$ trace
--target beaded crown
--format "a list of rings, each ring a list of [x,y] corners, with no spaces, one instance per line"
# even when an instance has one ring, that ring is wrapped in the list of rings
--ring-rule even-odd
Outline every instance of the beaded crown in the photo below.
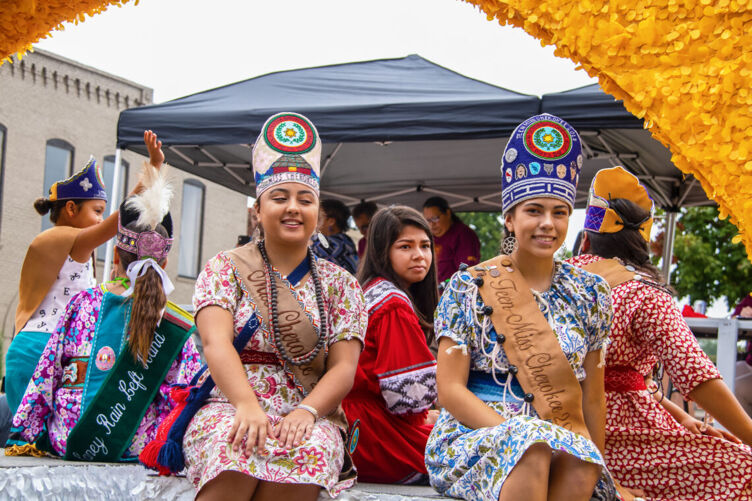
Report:
[[[507,143],[501,163],[502,189],[502,207],[504,213],[520,202],[530,199],[544,197],[561,199],[573,209],[578,179],[583,162],[580,137],[574,128],[561,118],[548,114],[541,114],[529,118],[517,126]]]
[[[168,237],[164,237],[156,231],[152,230],[140,232],[131,230],[125,227],[131,223],[138,220],[140,213],[128,206],[126,199],[121,205],[119,211],[118,231],[116,239],[116,246],[128,252],[136,255],[138,260],[148,257],[152,257],[155,261],[160,262],[167,257],[173,243],[173,226],[171,216],[169,212],[165,215],[160,224],[167,230]]]
[[[616,167],[599,170],[593,179],[589,193],[588,206],[586,212],[584,229],[601,233],[615,233],[621,231],[625,226],[623,219],[611,206],[610,201],[616,198],[626,199],[634,203],[649,213],[650,217],[641,223],[638,230],[643,238],[649,242],[653,220],[652,216],[653,202],[644,186],[639,182],[638,178],[621,167]]]
[[[107,194],[105,190],[105,185],[102,179],[102,171],[92,156],[84,168],[70,177],[64,180],[56,182],[49,188],[49,201],[77,199],[82,200],[107,200]]]
[[[320,170],[321,142],[316,129],[312,122],[302,115],[289,112],[272,115],[264,125],[253,147],[252,159],[257,197],[276,184],[291,182],[301,183],[311,188],[318,194],[320,182],[319,176]]]

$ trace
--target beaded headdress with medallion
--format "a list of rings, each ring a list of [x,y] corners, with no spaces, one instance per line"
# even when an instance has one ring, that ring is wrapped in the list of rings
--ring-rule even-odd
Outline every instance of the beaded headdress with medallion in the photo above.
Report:
[[[318,195],[320,183],[320,170],[321,142],[315,127],[309,119],[297,113],[285,112],[273,115],[266,121],[253,147],[252,161],[256,186],[256,198],[260,197],[262,193],[277,184],[292,182],[303,184],[313,189]]]
[[[541,114],[529,118],[516,127],[506,146],[501,164],[502,186],[502,209],[505,213],[522,201],[542,197],[559,199],[566,202],[573,210],[577,185],[583,162],[581,140],[576,130],[561,118],[548,114]]]

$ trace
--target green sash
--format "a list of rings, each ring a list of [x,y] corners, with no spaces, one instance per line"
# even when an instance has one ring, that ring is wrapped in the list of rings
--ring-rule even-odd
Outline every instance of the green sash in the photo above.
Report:
[[[195,328],[190,315],[169,301],[150,347],[145,367],[132,357],[127,340],[127,329],[132,301],[115,294],[105,293],[95,331],[82,398],[80,419],[68,437],[65,459],[90,461],[113,462],[123,461],[122,457],[174,360]]]

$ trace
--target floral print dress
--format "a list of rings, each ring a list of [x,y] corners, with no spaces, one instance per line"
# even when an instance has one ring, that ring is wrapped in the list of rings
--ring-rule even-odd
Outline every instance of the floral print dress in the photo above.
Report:
[[[92,343],[104,295],[100,286],[82,291],[71,299],[50,338],[44,350],[13,421],[11,435],[32,444],[39,439],[46,427],[52,447],[59,455],[65,455],[68,437],[80,418],[83,395],[83,384],[74,384],[85,377],[76,361],[91,358]],[[192,339],[188,338],[181,351],[172,364],[153,401],[149,406],[133,437],[124,457],[135,458],[156,435],[157,427],[175,405],[169,395],[172,384],[188,384],[201,367],[201,358]]]
[[[604,459],[593,442],[579,435],[539,418],[532,408],[510,394],[502,401],[484,402],[507,419],[499,426],[474,429],[464,426],[444,408],[428,440],[425,459],[431,484],[439,493],[469,500],[498,500],[503,483],[528,448],[537,443],[545,443],[553,450],[566,452],[584,461],[604,465]],[[609,287],[603,279],[567,264],[556,262],[551,288],[543,293],[534,293],[537,304],[553,327],[562,348],[578,380],[584,380],[586,375],[583,365],[587,353],[605,349],[612,313]],[[496,341],[496,332],[491,324],[485,336],[478,320],[484,304],[469,272],[462,270],[453,276],[438,305],[435,321],[436,338],[448,337],[471,357],[470,370],[488,373],[510,365],[502,348],[497,350],[495,364],[491,358]],[[594,494],[595,499],[614,499],[616,495],[612,481],[605,469]]]
[[[711,436],[694,434],[682,426],[660,404],[648,390],[612,391],[606,390],[607,409],[605,453],[608,467],[616,479],[626,487],[642,489],[652,501],[697,500],[717,501],[734,500],[752,500],[752,453],[748,446]],[[606,367],[630,367],[644,376],[650,376],[656,364],[660,362],[681,394],[688,399],[691,391],[704,382],[721,378],[719,371],[703,351],[681,315],[678,306],[669,294],[643,282],[631,280],[612,288],[614,316],[611,332],[612,341],[606,359]],[[591,255],[582,255],[569,260],[575,266],[585,266],[603,258]]]
[[[332,497],[354,484],[354,479],[339,481],[338,477],[344,461],[344,442],[339,428],[326,419],[317,420],[310,440],[290,449],[282,449],[274,438],[267,438],[265,450],[248,456],[244,449],[234,452],[228,439],[236,410],[216,386],[207,402],[196,414],[187,428],[183,443],[188,475],[198,490],[224,471],[237,471],[263,481],[281,483],[315,484],[325,488]],[[363,342],[367,323],[367,314],[362,291],[354,277],[338,266],[318,258],[316,264],[323,287],[330,336],[327,348],[338,341],[356,339]],[[209,261],[197,280],[193,302],[197,313],[203,308],[212,305],[220,306],[233,314],[235,331],[237,336],[257,308],[238,275],[232,260],[222,252]],[[247,379],[273,426],[303,401],[304,395],[289,379],[280,365],[260,363],[244,363]],[[304,307],[316,326],[320,322],[313,282],[310,278],[296,289],[275,270],[276,280],[286,284]],[[274,349],[267,319],[262,318],[262,325],[249,341],[245,349],[273,354]]]

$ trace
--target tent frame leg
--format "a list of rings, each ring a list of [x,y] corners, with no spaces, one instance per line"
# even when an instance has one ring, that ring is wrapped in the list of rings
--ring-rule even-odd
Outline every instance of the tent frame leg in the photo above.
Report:
[[[678,212],[674,211],[667,211],[666,214],[664,239],[664,243],[662,261],[662,272],[667,284],[670,284],[670,276],[671,262],[673,258],[673,248],[675,240],[676,221],[677,221]]]
[[[122,160],[122,150],[118,147],[116,150],[114,170],[113,174],[112,193],[112,198],[110,202],[109,216],[110,215],[117,211],[121,202],[119,199],[120,189],[119,190]],[[109,239],[107,243],[102,281],[103,282],[110,280],[114,253],[114,239]]]

